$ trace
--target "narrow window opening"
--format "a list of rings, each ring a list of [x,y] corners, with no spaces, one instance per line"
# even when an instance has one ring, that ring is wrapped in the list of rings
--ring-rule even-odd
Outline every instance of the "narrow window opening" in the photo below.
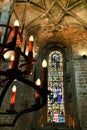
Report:
[[[53,51],[49,54],[48,61],[48,90],[51,90],[51,92],[49,96],[48,97],[47,116],[47,122],[64,123],[65,121],[65,117],[64,102],[64,92],[63,77],[63,56],[61,52],[59,51]]]

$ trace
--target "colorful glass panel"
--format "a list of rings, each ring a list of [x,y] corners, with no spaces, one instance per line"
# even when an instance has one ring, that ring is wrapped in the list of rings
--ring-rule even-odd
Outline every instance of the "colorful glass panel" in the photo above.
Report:
[[[63,80],[63,56],[61,52],[59,51],[53,51],[49,54],[48,63],[48,90],[51,90],[51,92],[48,97],[48,104],[47,117],[47,121],[50,122],[60,123],[65,122],[65,118],[64,103],[64,95]]]

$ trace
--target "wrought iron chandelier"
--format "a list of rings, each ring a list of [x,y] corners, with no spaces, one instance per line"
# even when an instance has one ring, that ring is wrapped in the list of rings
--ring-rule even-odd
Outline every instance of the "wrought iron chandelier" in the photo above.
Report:
[[[28,48],[28,53],[26,53],[24,49],[24,51],[21,51],[22,42],[23,42],[22,34],[21,34],[18,20],[16,20],[14,24],[14,27],[10,26],[11,25],[6,25],[0,24],[0,27],[5,27],[7,32],[5,36],[5,38],[4,43],[0,43],[0,64],[3,64],[3,62],[8,61],[9,61],[9,68],[8,68],[5,70],[4,68],[0,70],[0,76],[1,76],[5,77],[1,79],[0,82],[0,86],[2,89],[0,97],[0,107],[2,106],[3,100],[6,94],[7,93],[10,86],[15,80],[19,81],[27,85],[32,88],[36,91],[36,101],[34,105],[32,105],[28,108],[26,108],[18,112],[18,111],[14,109],[16,93],[16,88],[15,84],[12,88],[12,93],[10,101],[10,106],[8,111],[7,109],[5,114],[14,114],[16,115],[12,123],[8,124],[9,123],[0,124],[0,126],[14,126],[18,118],[24,113],[28,113],[34,111],[36,111],[43,107],[46,104],[47,100],[47,95],[51,92],[47,90],[47,63],[45,59],[43,60],[42,65],[42,80],[41,78],[42,83],[40,85],[40,80],[36,80],[39,81],[36,85],[35,83],[35,79],[33,83],[31,80],[30,80],[24,77],[29,76],[34,72],[32,72],[33,66],[36,61],[33,57],[33,37],[32,35],[29,39]],[[2,35],[2,31],[0,31],[0,39]],[[19,57],[22,57],[23,62],[20,62],[21,58]],[[12,39],[11,40],[10,42],[9,40],[10,36]],[[12,34],[12,38],[10,35]],[[3,84],[4,82],[5,84],[5,85]]]

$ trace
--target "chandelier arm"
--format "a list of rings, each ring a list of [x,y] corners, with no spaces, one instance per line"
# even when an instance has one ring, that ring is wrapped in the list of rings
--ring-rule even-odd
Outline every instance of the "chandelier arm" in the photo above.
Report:
[[[0,83],[1,85],[4,81],[5,82],[10,78],[6,78],[2,80],[1,79]],[[2,86],[1,86],[2,88],[4,87]]]
[[[4,44],[0,43],[0,47],[3,49],[7,48],[8,50],[5,51],[11,50],[15,50],[14,49],[12,45],[12,42],[7,43],[9,44]]]
[[[30,58],[29,60],[28,56],[26,56],[24,52],[21,51],[20,54],[21,55],[24,57],[27,62],[30,62]]]
[[[28,85],[30,86],[28,87],[31,87],[35,89],[37,91],[38,91],[39,94],[43,97],[48,95],[49,93],[50,95],[50,91],[46,90],[42,89],[44,88],[39,87],[34,83],[33,82],[22,77],[18,77],[17,79],[22,82]]]
[[[19,67],[20,68],[26,65],[28,65],[28,63],[23,63],[25,64],[20,64]]]
[[[7,76],[6,72],[0,70],[0,75],[2,76],[6,76],[7,78]]]
[[[20,54],[21,55],[26,59],[24,60],[28,62],[29,63],[37,61],[33,58],[28,57],[30,56],[25,55],[25,53],[21,51]]]
[[[6,84],[1,93],[0,98],[0,107],[1,107],[4,97],[7,91],[13,80],[9,80]]]
[[[28,86],[33,88],[41,95],[42,99],[41,107],[42,107],[46,104],[47,100],[47,95],[50,94],[50,91],[46,89],[39,87],[34,83],[32,81],[25,79],[21,77],[18,77],[18,80],[28,85],[30,85]]]
[[[0,24],[0,27],[6,27],[7,29],[10,28],[11,30],[12,27],[10,25],[6,24]]]
[[[2,123],[1,122],[0,127],[4,127],[2,126],[6,127],[9,126],[7,127],[12,127],[16,124],[10,123],[6,122],[8,123]]]
[[[13,125],[14,127],[19,117],[23,114],[36,111],[42,108],[42,105],[36,106],[36,108],[34,104],[34,107],[32,107],[25,109],[18,113],[16,117],[14,118],[12,126]]]
[[[3,49],[7,47],[5,46],[7,45],[0,43],[0,48],[4,48]]]
[[[15,126],[16,123],[19,117],[23,114],[36,111],[42,108],[43,106],[43,104],[39,104],[41,105],[36,106],[38,105],[33,105],[32,107],[25,109],[18,113],[17,114],[14,119],[12,123],[8,124],[9,123],[5,124],[7,123],[3,124],[0,124],[0,126],[8,126],[12,127]],[[45,101],[46,101],[46,100],[45,99]]]
[[[12,26],[7,34],[5,41],[6,42],[5,45],[6,45],[10,34],[13,29],[13,28]],[[7,29],[8,31],[8,28]]]

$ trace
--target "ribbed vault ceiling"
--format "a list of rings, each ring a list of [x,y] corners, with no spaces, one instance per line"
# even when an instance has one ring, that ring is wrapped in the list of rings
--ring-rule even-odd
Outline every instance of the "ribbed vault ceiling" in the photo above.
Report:
[[[11,17],[10,24],[13,24],[13,22],[15,19],[15,18],[19,19],[20,26],[24,24],[25,26],[25,31],[27,35],[27,36],[33,34],[35,35],[37,42],[37,44],[42,45],[41,43],[61,41],[59,42],[68,42],[66,43],[73,42],[68,40],[72,39],[75,39],[76,35],[81,39],[82,36],[79,35],[80,31],[81,33],[81,28],[85,30],[87,29],[87,4],[86,0],[16,0],[16,2],[14,6],[13,13]],[[54,37],[55,35],[55,39]]]
[[[61,23],[65,18],[66,23],[67,21],[67,16],[71,16],[72,17],[78,21],[85,27],[87,28],[87,18],[85,17],[83,17],[83,11],[84,11],[84,15],[86,15],[87,14],[87,10],[85,10],[87,8],[87,4],[86,0],[16,0],[16,2],[21,3],[21,2],[25,3],[29,3],[29,1],[32,6],[32,8],[39,12],[39,17],[37,18],[42,17],[40,18],[45,18],[47,17],[51,23],[53,23],[55,25]]]

